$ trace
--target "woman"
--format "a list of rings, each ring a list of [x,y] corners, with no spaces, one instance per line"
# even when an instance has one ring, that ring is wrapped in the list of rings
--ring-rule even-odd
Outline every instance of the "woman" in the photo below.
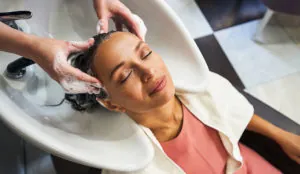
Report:
[[[153,51],[147,44],[131,33],[123,32],[110,32],[94,36],[95,44],[87,51],[73,60],[75,66],[100,80],[104,86],[104,92],[99,95],[90,94],[74,95],[67,95],[67,99],[78,109],[87,109],[95,106],[99,103],[110,110],[125,113],[141,127],[152,142],[155,149],[155,156],[151,163],[144,169],[133,173],[143,174],[176,173],[186,173],[191,174],[200,173],[282,173],[256,153],[238,142],[245,128],[260,133],[273,139],[278,142],[286,153],[294,160],[300,163],[300,137],[279,128],[253,114],[253,107],[246,101],[244,97],[235,90],[228,81],[216,74],[209,73],[209,83],[206,90],[198,94],[176,94],[171,75],[160,56]],[[124,173],[122,172],[104,170],[103,173]]]

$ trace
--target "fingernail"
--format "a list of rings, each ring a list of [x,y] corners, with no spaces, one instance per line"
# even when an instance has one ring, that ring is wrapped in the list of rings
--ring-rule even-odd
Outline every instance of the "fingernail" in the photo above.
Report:
[[[94,88],[92,91],[93,94],[99,94],[101,92],[100,88]]]
[[[96,27],[97,34],[100,34],[101,26],[101,22],[102,21],[98,20]]]
[[[102,88],[102,87],[101,83],[93,83],[89,85],[93,86],[91,87],[101,88]]]
[[[100,90],[96,91],[96,90],[92,91],[91,90],[91,94],[99,95],[100,94]]]
[[[89,37],[88,42],[93,42],[94,40],[94,38],[90,38]]]
[[[100,34],[104,33],[104,30],[102,29],[103,25],[102,19],[99,19],[97,23],[97,25],[96,29],[98,34]]]
[[[89,38],[88,41],[89,47],[91,47],[94,43],[94,38]]]

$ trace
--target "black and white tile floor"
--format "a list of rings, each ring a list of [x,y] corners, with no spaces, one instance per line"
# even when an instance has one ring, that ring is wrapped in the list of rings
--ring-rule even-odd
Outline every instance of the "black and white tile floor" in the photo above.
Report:
[[[300,88],[300,17],[287,15],[278,13],[273,16],[263,33],[265,43],[257,43],[252,39],[260,22],[266,11],[266,7],[258,0],[176,0],[166,0],[169,5],[174,9],[185,25],[201,51],[211,71],[217,72],[230,80],[232,84],[243,89],[285,115],[300,125],[300,93],[296,90]]]
[[[274,119],[271,117],[280,117],[280,111],[287,117],[277,121],[279,126],[282,122],[282,127],[286,126],[289,118],[300,125],[300,91],[300,18],[282,14],[275,14],[263,33],[265,42],[264,44],[260,44],[252,40],[261,19],[266,11],[266,7],[258,0],[165,0],[173,9],[183,22],[198,46],[204,57],[211,71],[217,72],[226,78],[239,89],[243,92],[246,91],[253,96],[246,94],[259,114],[268,115],[265,119]],[[42,173],[44,174],[67,173],[68,165],[65,161],[56,160],[63,169],[59,172],[55,172],[51,158],[49,154],[29,144],[11,132],[0,121],[0,136],[7,141],[0,143],[1,149],[10,149],[9,151],[1,152],[0,163],[0,173],[13,174],[37,174]],[[260,102],[254,98],[259,99],[268,105],[275,109],[268,113],[263,109],[268,106],[262,106]],[[92,169],[89,173],[98,173]]]

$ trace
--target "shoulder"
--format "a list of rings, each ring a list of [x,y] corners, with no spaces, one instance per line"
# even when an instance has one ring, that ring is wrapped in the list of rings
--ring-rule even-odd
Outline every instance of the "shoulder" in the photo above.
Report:
[[[188,108],[193,108],[194,112],[201,113],[205,112],[208,114],[207,118],[221,118],[226,120],[226,118],[235,119],[242,119],[249,120],[244,118],[252,117],[254,111],[253,107],[243,95],[226,79],[220,75],[216,74],[217,73],[210,72],[208,76],[208,83],[206,88],[202,91],[198,93],[183,93],[178,95],[180,99]]]
[[[178,96],[183,99],[192,99],[190,100],[200,99],[202,100],[208,97],[209,98],[216,101],[218,103],[223,101],[225,102],[232,101],[233,103],[241,101],[246,103],[249,104],[247,101],[239,91],[225,78],[220,75],[213,72],[209,72],[207,78],[207,84],[205,89],[196,93],[189,93],[185,92],[181,93],[177,93]]]

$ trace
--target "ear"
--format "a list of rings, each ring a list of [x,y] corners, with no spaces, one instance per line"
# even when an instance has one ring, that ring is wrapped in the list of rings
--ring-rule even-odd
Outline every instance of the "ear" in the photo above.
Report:
[[[98,102],[100,104],[111,111],[120,112],[126,112],[126,109],[118,105],[114,104],[109,100],[108,99],[104,99],[96,98],[96,99]]]

